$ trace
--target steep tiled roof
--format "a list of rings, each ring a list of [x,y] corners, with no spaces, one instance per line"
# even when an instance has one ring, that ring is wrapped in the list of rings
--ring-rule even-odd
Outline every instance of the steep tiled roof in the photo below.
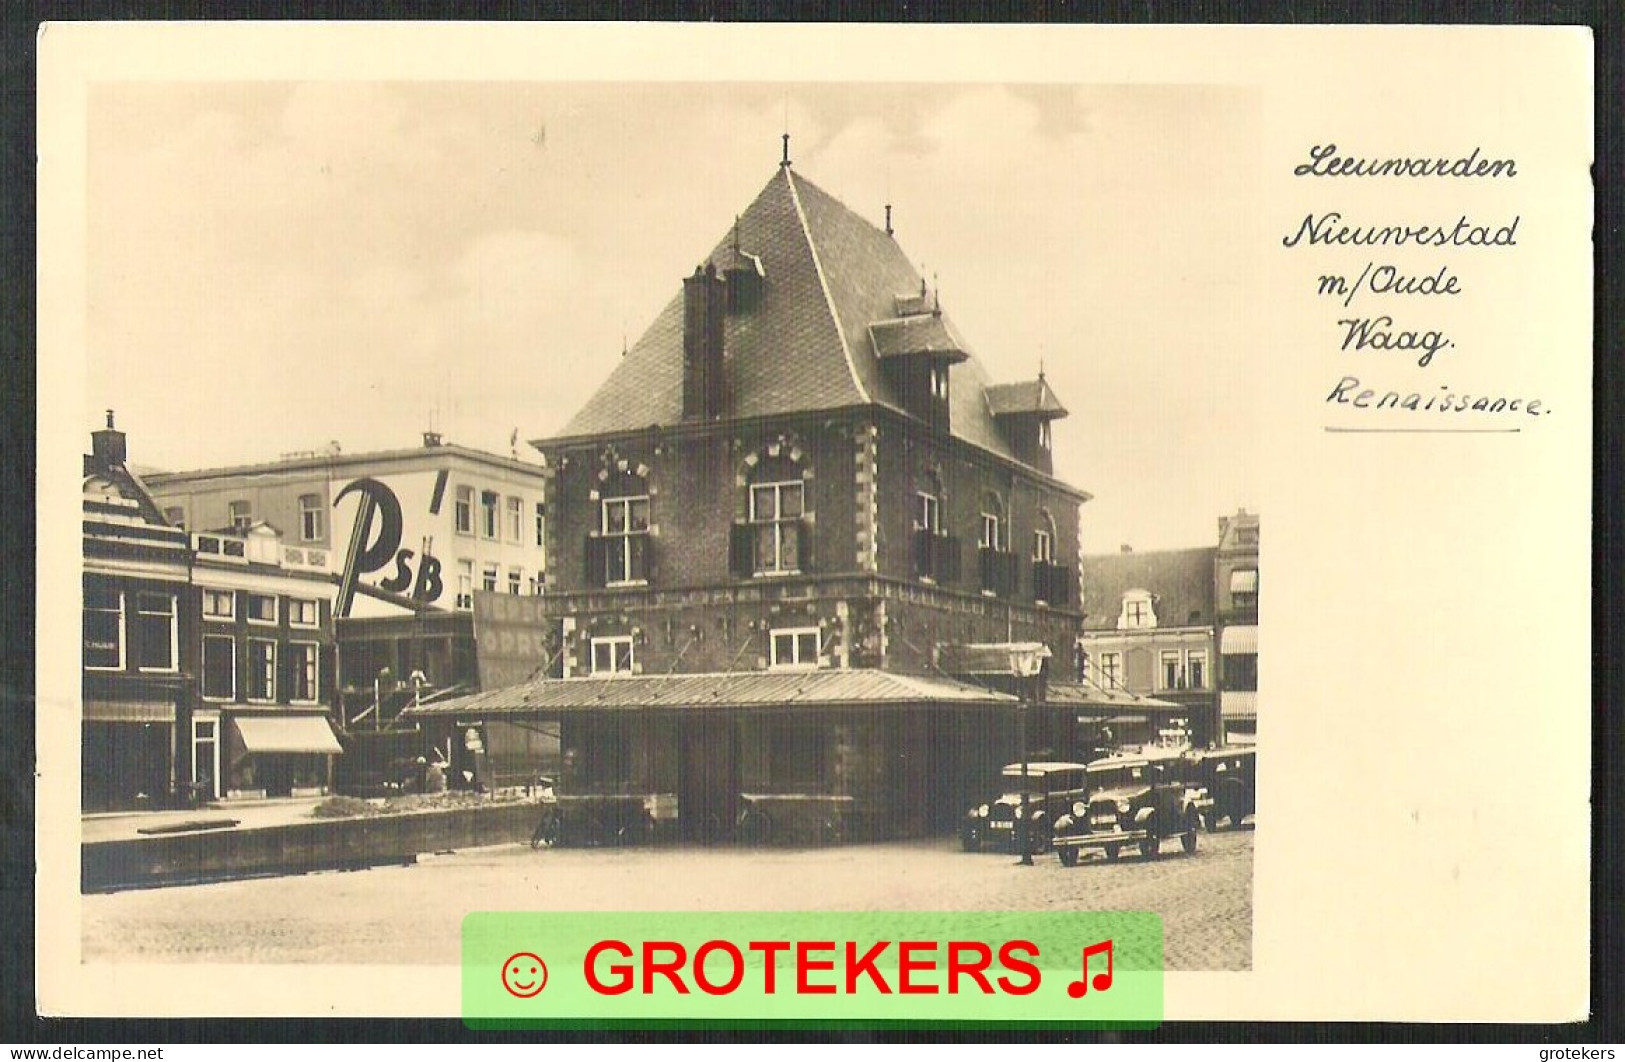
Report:
[[[1155,595],[1153,608],[1159,627],[1211,625],[1214,621],[1213,580],[1215,549],[1208,547],[1190,549],[1089,555],[1082,558],[1080,568],[1086,631],[1115,630],[1124,593],[1138,588]]]
[[[919,291],[923,280],[895,240],[788,167],[781,167],[737,221],[738,248],[759,258],[764,274],[762,300],[753,312],[728,315],[724,341],[731,391],[731,415],[740,418],[873,404],[902,408],[883,372],[869,326],[898,317],[897,296]],[[559,433],[561,437],[603,434],[678,423],[682,418],[683,300],[680,289],[600,388]],[[973,355],[950,370],[952,434],[1005,457],[1012,456],[984,397],[985,374]],[[731,227],[707,258],[721,264],[732,257],[736,231]],[[944,319],[944,333],[959,341]]]

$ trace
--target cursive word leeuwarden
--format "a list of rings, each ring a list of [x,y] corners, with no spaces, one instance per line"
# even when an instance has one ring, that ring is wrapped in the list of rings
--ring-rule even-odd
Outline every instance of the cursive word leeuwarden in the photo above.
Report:
[[[1391,177],[1512,178],[1517,176],[1515,159],[1479,159],[1481,149],[1475,146],[1469,155],[1455,159],[1428,157],[1398,157],[1382,159],[1357,158],[1338,154],[1336,143],[1311,146],[1308,161],[1294,167],[1295,176],[1339,177]]]

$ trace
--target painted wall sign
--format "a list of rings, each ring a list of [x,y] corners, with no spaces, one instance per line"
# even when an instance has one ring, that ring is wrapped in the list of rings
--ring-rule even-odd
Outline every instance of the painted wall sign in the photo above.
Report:
[[[426,605],[435,605],[445,592],[441,561],[425,548],[421,551],[402,545],[406,527],[402,502],[393,487],[369,476],[351,482],[337,492],[333,502],[335,509],[353,495],[356,506],[335,605],[335,616],[349,617],[360,580],[381,571],[386,575],[372,584],[383,591],[408,597]],[[447,471],[436,473],[425,510],[428,517],[437,517],[444,496]],[[432,536],[422,539],[426,545]]]

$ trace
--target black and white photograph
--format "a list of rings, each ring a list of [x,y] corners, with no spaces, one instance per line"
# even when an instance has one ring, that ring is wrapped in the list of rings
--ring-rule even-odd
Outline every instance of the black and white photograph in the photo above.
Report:
[[[41,543],[77,504],[83,536],[41,562],[42,746],[41,863],[62,887],[47,998],[67,1012],[241,1013],[227,986],[276,979],[253,1013],[455,1014],[465,916],[485,912],[1150,912],[1161,917],[1169,1018],[1469,1018],[1521,998],[1540,1021],[1569,1013],[1585,987],[1585,789],[1588,701],[1588,484],[1563,456],[1590,440],[1589,290],[1526,284],[1585,264],[1589,200],[1567,79],[1545,94],[1488,93],[1480,66],[1499,40],[1466,34],[1456,80],[1401,63],[1410,109],[1335,90],[1372,42],[1419,55],[1419,35],[1243,29],[854,28],[848,39],[799,27],[530,27],[501,41],[477,28],[286,27],[275,33],[146,27],[175,59],[131,48],[43,79],[42,180],[61,173],[42,239]],[[1538,880],[1546,896],[1518,946],[1554,972],[1538,999],[1475,974]],[[1361,949],[1389,931],[1411,942],[1412,962],[1381,991],[1353,993]],[[1545,785],[1559,823],[1538,856],[1511,840],[1535,827],[1521,784]],[[1563,65],[1571,40],[1534,33],[1513,82]],[[105,27],[66,32],[62,55],[133,39]],[[1541,667],[1499,670],[1511,645]],[[163,984],[214,980],[183,999]]]
[[[99,85],[91,94],[82,794],[86,960],[265,962],[456,961],[464,913],[554,902],[612,909],[1152,909],[1163,916],[1170,969],[1248,969],[1256,767],[1260,521],[1254,501],[1251,368],[1241,356],[1256,175],[1237,168],[1217,191],[1193,162],[1257,137],[1258,97],[1243,90],[999,85]],[[1205,258],[1234,257],[1226,273],[1181,283],[1181,314],[1147,315],[1152,300]],[[1179,255],[1144,254],[1179,234]]]

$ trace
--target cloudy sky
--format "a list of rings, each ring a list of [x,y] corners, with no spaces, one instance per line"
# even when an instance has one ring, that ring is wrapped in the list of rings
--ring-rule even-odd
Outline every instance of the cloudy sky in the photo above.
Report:
[[[113,406],[137,464],[175,469],[239,463],[340,443],[347,452],[414,445],[431,420],[451,441],[495,451],[558,431],[775,170],[786,124],[796,170],[879,224],[890,201],[899,243],[939,284],[944,305],[995,380],[1030,378],[1041,363],[1072,416],[1056,424],[1057,474],[1096,495],[1083,509],[1086,551],[1210,544],[1219,515],[1256,504],[1253,375],[1260,364],[1258,106],[1247,91],[1194,87],[661,84],[245,84],[97,85],[89,111],[87,431]]]

